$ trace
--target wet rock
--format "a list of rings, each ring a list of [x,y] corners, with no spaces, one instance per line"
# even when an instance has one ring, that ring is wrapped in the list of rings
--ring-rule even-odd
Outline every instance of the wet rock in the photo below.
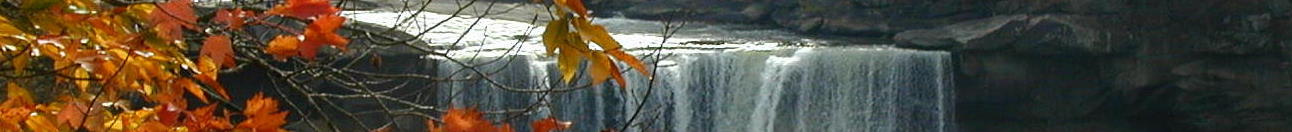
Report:
[[[1007,43],[1011,42],[1020,35],[1022,28],[1027,24],[1026,20],[1030,17],[1025,15],[1012,15],[1010,16],[1000,16],[963,22],[950,25],[934,29],[918,30],[907,31],[900,33],[893,37],[899,47],[926,49],[942,49],[965,50],[987,50],[1003,48]]]
[[[1017,15],[1000,16],[958,23],[934,29],[914,30],[899,33],[894,37],[899,47],[926,49],[975,50],[1009,50],[1039,54],[1107,54],[1126,49],[1120,47],[1129,41],[1129,35],[1108,30],[1111,29],[1095,18],[1067,15],[1043,15],[1037,16]]]

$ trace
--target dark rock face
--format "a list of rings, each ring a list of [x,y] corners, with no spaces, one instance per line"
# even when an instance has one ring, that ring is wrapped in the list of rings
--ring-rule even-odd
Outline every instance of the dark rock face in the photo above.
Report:
[[[1066,1],[1054,8],[1033,9],[1038,6],[1018,6],[1014,8],[997,8],[1001,12],[1024,12],[1016,15],[998,15],[931,28],[904,31],[893,36],[899,47],[952,51],[958,58],[958,122],[965,131],[1278,131],[1292,131],[1292,61],[1292,40],[1287,1],[1168,1],[1159,2],[1139,1]],[[1010,2],[1006,1],[997,6],[1011,7]]]
[[[952,51],[957,57],[958,124],[965,131],[1292,131],[1292,1],[1280,0],[741,0],[719,1],[697,0],[616,1],[598,0],[590,5],[600,12],[619,12],[630,18],[651,19],[689,15],[692,20],[719,22],[764,23],[802,32],[893,39],[899,47]]]

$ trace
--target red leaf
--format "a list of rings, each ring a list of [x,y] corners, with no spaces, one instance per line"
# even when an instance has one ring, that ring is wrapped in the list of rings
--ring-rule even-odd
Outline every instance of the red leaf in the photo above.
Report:
[[[171,0],[166,2],[157,4],[158,8],[156,8],[151,12],[149,20],[153,23],[158,31],[158,35],[164,39],[171,40],[178,40],[183,38],[183,29],[197,30],[197,26],[193,25],[196,21],[196,17],[193,12],[191,4],[191,0]]]
[[[589,17],[587,9],[584,5],[582,1],[583,0],[556,0],[553,2],[557,2],[557,5],[564,7],[570,10],[574,13],[575,13],[581,17]]]
[[[215,22],[225,24],[227,25],[229,29],[240,30],[245,23],[245,18],[250,17],[254,17],[257,15],[253,12],[249,11],[245,11],[239,8],[240,9],[227,9],[218,11],[216,15],[213,19]]]
[[[485,120],[482,113],[473,108],[463,109],[450,108],[442,117],[444,122],[444,126],[433,126],[433,123],[428,122],[428,126],[434,131],[457,132],[511,132],[512,130],[508,124],[504,124],[501,126],[493,126],[489,121]]]
[[[349,40],[335,33],[336,30],[345,22],[345,18],[334,15],[324,15],[319,17],[309,25],[307,27],[304,34],[306,39],[299,45],[298,50],[303,58],[310,60],[314,59],[317,53],[318,48],[321,48],[324,44],[328,44],[344,51],[349,41]]]
[[[572,124],[571,122],[564,121],[560,121],[552,117],[542,119],[538,121],[531,123],[531,127],[533,128],[533,132],[549,132],[553,130],[564,130],[569,128]]]
[[[269,10],[266,14],[277,15],[283,15],[299,19],[308,19],[312,17],[323,15],[334,15],[341,10],[335,7],[334,7],[326,0],[288,0],[283,4],[279,5]]]
[[[233,49],[231,46],[230,38],[228,36],[220,35],[215,35],[206,38],[199,55],[209,57],[221,67],[228,68],[232,67],[236,65],[234,58]]]
[[[172,104],[173,103],[164,103],[164,104],[157,106],[157,116],[160,122],[167,126],[173,126],[177,124],[178,123],[179,115],[183,110],[184,109],[180,107]]]

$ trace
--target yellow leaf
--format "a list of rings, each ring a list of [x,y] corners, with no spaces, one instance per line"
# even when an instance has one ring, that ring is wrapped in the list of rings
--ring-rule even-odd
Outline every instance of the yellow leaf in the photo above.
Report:
[[[561,50],[563,53],[559,54],[557,59],[558,68],[562,74],[562,78],[565,83],[570,83],[574,77],[574,73],[575,73],[579,66],[580,61],[582,61],[582,57],[580,54],[567,52],[571,50],[563,49]]]
[[[25,122],[25,123],[29,130],[35,132],[58,132],[59,128],[45,116],[34,116],[30,118],[28,118]]]
[[[543,35],[542,34],[544,46],[546,47],[547,55],[553,55],[558,46],[559,45],[568,43],[567,39],[568,33],[568,15],[562,15],[558,20],[549,22]]]
[[[606,51],[619,50],[622,48],[618,42],[612,38],[603,26],[599,25],[591,24],[587,19],[583,18],[578,18],[571,21],[578,32],[579,36],[585,40],[589,40],[596,43]]]
[[[0,37],[24,38],[26,38],[24,34],[24,32],[13,26],[9,24],[11,23],[4,17],[0,17]]]
[[[20,52],[15,56],[15,57],[10,60],[12,60],[11,64],[15,70],[13,72],[17,75],[25,75],[26,73],[26,68],[27,66],[30,62],[31,54]]]
[[[90,80],[73,80],[80,91],[80,92],[84,92],[88,87],[89,89]],[[73,77],[78,78],[89,78],[91,77],[89,73],[83,69],[75,69],[73,72]]]
[[[33,99],[31,94],[26,89],[21,87],[15,83],[9,82],[7,85],[7,97],[6,104],[10,105],[25,106],[29,106],[34,105]],[[8,104],[12,102],[14,104]]]
[[[589,57],[589,65],[588,72],[591,77],[592,81],[591,85],[597,85],[604,82],[612,73],[617,73],[617,69],[611,69],[612,65],[613,65],[610,60],[605,54],[598,52],[593,52]]]

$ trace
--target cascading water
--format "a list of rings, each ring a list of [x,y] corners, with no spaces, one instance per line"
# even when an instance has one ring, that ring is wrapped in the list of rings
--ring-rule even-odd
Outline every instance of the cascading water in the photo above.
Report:
[[[655,46],[664,46],[668,51],[655,70],[655,82],[651,84],[647,76],[631,71],[623,73],[629,79],[626,87],[621,88],[611,82],[596,86],[580,87],[587,84],[586,76],[577,78],[571,85],[561,80],[552,58],[543,56],[536,39],[514,43],[513,35],[542,33],[541,29],[525,23],[485,19],[479,27],[470,29],[471,33],[459,35],[466,27],[450,27],[431,30],[426,38],[431,44],[458,49],[448,54],[467,63],[483,65],[465,69],[462,65],[439,58],[426,62],[427,68],[416,72],[446,77],[469,78],[477,75],[475,71],[490,73],[489,78],[507,87],[529,90],[574,89],[569,91],[545,93],[518,93],[499,88],[484,80],[435,82],[431,99],[419,99],[419,102],[434,102],[437,107],[454,107],[473,106],[486,111],[514,109],[537,109],[528,114],[487,114],[488,118],[496,120],[506,119],[509,124],[527,124],[531,121],[550,116],[576,123],[572,131],[596,131],[608,128],[618,129],[631,119],[637,127],[628,131],[904,131],[953,131],[955,126],[952,122],[953,89],[948,53],[901,49],[882,46],[788,47],[777,44],[799,36],[780,36],[776,41],[751,41],[738,44],[708,45],[690,45],[679,43],[658,44],[660,36],[648,34],[613,34],[628,49],[650,63],[656,62],[648,56]],[[390,25],[410,13],[360,12],[348,15],[370,23]],[[444,15],[425,14],[401,30],[416,33],[431,22],[450,18]],[[702,28],[710,31],[691,32],[704,38],[672,38],[675,42],[723,37],[719,28]],[[608,18],[600,23],[615,27],[641,25],[641,21]],[[470,25],[473,19],[451,19],[446,25]],[[770,31],[745,32],[738,40],[745,40]],[[481,41],[457,43],[457,36]],[[528,129],[526,125],[513,125],[521,129]],[[542,102],[540,106],[533,106],[534,102]],[[801,39],[807,43],[817,40]]]
[[[641,100],[649,86],[646,77],[634,72],[624,75],[630,78],[626,92],[609,83],[573,91],[547,94],[517,94],[492,87],[485,81],[470,81],[441,84],[454,89],[442,92],[460,94],[453,96],[454,106],[477,106],[483,109],[507,109],[526,108],[531,101],[547,100],[549,105],[530,117],[534,119],[551,116],[578,123],[573,131],[594,131],[606,128],[617,128],[630,118],[641,101],[647,102],[637,120],[660,130],[647,131],[952,131],[950,111],[952,98],[948,54],[941,52],[916,51],[881,47],[825,47],[762,51],[676,54],[661,62],[664,66],[659,67],[651,98]],[[483,71],[502,70],[493,78],[510,87],[547,89],[552,87],[567,88],[562,83],[551,59],[528,56],[517,56],[512,62],[486,65],[477,68]],[[439,73],[450,73],[463,69],[458,64],[441,63]]]

